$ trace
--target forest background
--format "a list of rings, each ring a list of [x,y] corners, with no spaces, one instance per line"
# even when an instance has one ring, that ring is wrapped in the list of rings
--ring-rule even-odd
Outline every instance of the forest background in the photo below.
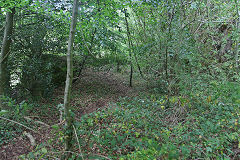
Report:
[[[240,159],[240,122],[239,29],[240,16],[238,0],[100,0],[94,1],[88,0],[10,0],[0,0],[0,42],[1,46],[0,71],[0,159],[7,159],[19,158],[26,159],[51,159],[55,158],[68,159],[208,159]]]

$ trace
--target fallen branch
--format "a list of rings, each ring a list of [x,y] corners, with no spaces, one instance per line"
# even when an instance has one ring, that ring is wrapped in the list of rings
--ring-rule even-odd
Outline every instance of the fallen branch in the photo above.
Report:
[[[23,134],[28,137],[32,146],[36,146],[36,142],[34,138],[31,134],[26,132],[25,130],[23,133]]]
[[[97,154],[92,154],[100,157],[102,157],[108,160],[113,160],[105,156]]]
[[[65,120],[65,119],[61,122],[50,126],[48,127],[54,127],[52,126],[64,124]]]
[[[20,123],[13,120],[8,119],[0,116],[0,119],[6,120],[19,125],[26,128],[27,129],[39,134],[41,134],[31,128],[28,127]]]
[[[35,123],[46,126],[46,127],[50,127],[51,126],[45,123],[40,121],[36,121],[28,117],[23,117],[27,120],[29,120],[34,122]]]

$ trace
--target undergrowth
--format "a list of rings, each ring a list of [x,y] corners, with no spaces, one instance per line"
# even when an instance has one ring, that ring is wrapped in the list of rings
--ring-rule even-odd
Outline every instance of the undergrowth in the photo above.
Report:
[[[80,137],[81,147],[87,154],[95,153],[97,155],[103,155],[113,159],[205,159],[236,159],[240,158],[239,152],[240,148],[240,129],[239,120],[240,122],[239,93],[240,89],[235,83],[227,82],[222,83],[214,81],[209,84],[208,88],[201,92],[196,92],[183,96],[174,96],[170,97],[153,94],[154,95],[143,95],[132,98],[127,97],[122,99],[110,108],[87,115],[82,118],[81,122],[77,123],[78,129],[78,136]]]
[[[0,96],[2,103],[3,101],[3,106],[0,111],[0,146],[4,144],[6,144],[14,138],[16,138],[19,133],[20,135],[22,131],[23,133],[23,127],[20,126],[15,123],[15,122],[20,121],[22,125],[26,124],[26,122],[23,118],[23,116],[27,110],[28,108],[29,110],[32,106],[27,104],[25,101],[20,102],[22,103],[17,104],[16,101],[8,97]]]
[[[122,98],[120,102],[108,109],[87,115],[83,117],[81,123],[78,123],[78,133],[81,143],[82,150],[98,154],[102,154],[114,159],[176,159],[194,159],[199,158],[208,159],[229,159],[238,157],[234,151],[240,148],[239,139],[240,132],[239,125],[239,107],[235,105],[225,104],[221,102],[216,103],[208,100],[204,103],[197,103],[193,106],[186,97],[173,97],[169,99],[171,107],[165,108],[168,98],[160,96],[141,96],[133,98]]]
[[[118,102],[110,105],[110,107],[82,116],[80,121],[75,122],[76,133],[75,138],[75,148],[72,159],[121,159],[137,160],[168,159],[240,159],[240,127],[239,88],[233,83],[222,83],[214,82],[209,85],[209,90],[192,92],[189,94],[169,97],[156,94],[142,94],[136,97],[128,97],[120,98]],[[31,151],[31,155],[38,155],[46,159],[49,155],[57,157],[61,155],[56,155],[57,151],[45,146],[42,149],[38,148],[35,154]],[[62,145],[64,141],[64,135],[60,127],[54,125],[55,135],[55,139]],[[60,150],[59,154],[63,153]],[[24,157],[29,157],[30,154]]]

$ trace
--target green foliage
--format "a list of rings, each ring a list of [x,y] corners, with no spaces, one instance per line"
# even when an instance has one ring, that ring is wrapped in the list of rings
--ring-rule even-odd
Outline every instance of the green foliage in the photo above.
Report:
[[[129,1],[125,0],[117,1],[85,1],[81,1],[79,21],[78,20],[74,50],[76,61],[74,66],[76,71],[86,63],[87,67],[104,68],[112,69],[116,65],[124,67],[124,73],[129,73],[129,63],[133,64],[135,79],[141,73],[143,88],[148,88],[148,94],[130,98],[122,98],[110,108],[81,117],[81,122],[77,122],[77,130],[84,156],[99,157],[93,154],[106,155],[114,159],[228,159],[239,158],[234,151],[240,149],[239,110],[240,101],[239,72],[239,24],[238,1],[225,2],[220,0],[196,1]],[[58,0],[37,1],[21,0],[0,1],[0,42],[2,41],[5,15],[12,8],[16,8],[14,32],[11,38],[13,43],[8,60],[8,68],[11,75],[11,80],[18,83],[11,85],[14,97],[18,99],[27,99],[31,96],[35,98],[41,96],[50,97],[56,87],[63,86],[66,76],[66,60],[60,56],[66,53],[67,46],[66,42],[69,30],[71,2],[62,3]],[[24,102],[17,104],[13,99],[2,97],[5,106],[0,111],[0,115],[10,119],[22,121],[22,117],[29,109],[33,110],[33,106],[29,105]],[[7,143],[9,139],[22,131],[21,127],[16,128],[13,124],[0,120],[0,144]],[[45,146],[40,146],[22,159],[44,158],[50,153]],[[55,136],[53,140],[59,145],[62,145],[65,135],[60,126],[54,125]],[[125,11],[128,19],[131,42],[131,48],[127,47],[126,25],[124,19]],[[49,106],[39,104],[34,106],[39,109],[32,114],[48,114]],[[91,86],[86,86],[89,88],[87,92],[98,96],[107,91],[97,91]],[[76,152],[71,159],[76,159],[80,157]],[[127,54],[131,51],[132,57]]]
[[[48,150],[45,146],[44,144],[41,144],[36,147],[35,148],[35,149],[26,155],[22,155],[18,157],[20,160],[26,160],[24,159],[34,160],[39,159],[39,160],[44,158],[48,158],[44,155],[48,154]]]
[[[8,9],[16,7],[19,8],[24,6],[28,4],[29,4],[29,0],[4,0],[6,1],[1,1],[0,3],[0,7],[3,8],[4,11],[11,11]]]
[[[165,107],[168,100],[163,96],[152,95],[151,97],[147,96],[142,96],[134,98],[124,98],[111,108],[84,116],[78,126],[78,133],[83,150],[92,153],[106,154],[111,158],[116,159],[122,157],[122,159],[157,159],[161,158],[166,159],[212,158],[229,159],[234,156],[234,149],[238,148],[240,130],[239,129],[239,109],[237,105],[228,101],[228,103],[219,96],[219,101],[215,103],[213,99],[204,99],[204,97],[183,97],[173,97],[169,98],[170,108]],[[89,150],[94,147],[93,151]]]
[[[66,76],[66,62],[64,61],[64,57],[51,55],[42,55],[41,57],[37,57],[27,58],[24,62],[23,60],[23,65],[19,68],[22,73],[20,75],[20,81],[17,85],[16,88],[18,88],[20,93],[17,94],[22,96],[20,97],[16,97],[18,98],[35,96],[35,98],[38,96],[49,97],[52,93],[54,89],[58,86],[62,85],[65,80]]]
[[[24,101],[20,102],[22,103],[17,104],[15,100],[12,99],[7,97],[2,96],[0,97],[3,104],[3,108],[1,108],[0,115],[2,117],[17,121],[21,121],[24,125],[26,122],[23,118],[23,117],[27,110],[31,109],[32,107],[33,106],[29,105]],[[22,127],[15,124],[6,120],[0,118],[0,145],[6,144],[21,133],[23,130],[23,128]]]

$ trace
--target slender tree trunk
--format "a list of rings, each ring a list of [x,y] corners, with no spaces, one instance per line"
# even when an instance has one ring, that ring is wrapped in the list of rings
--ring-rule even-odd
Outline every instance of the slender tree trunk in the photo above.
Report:
[[[239,63],[238,62],[239,53],[238,48],[239,50],[239,36],[238,34],[237,38],[236,42],[237,41],[235,57],[236,68],[238,68]],[[237,33],[239,33],[239,28],[240,18],[238,6],[238,0],[235,0],[236,9],[237,15],[237,22],[236,23]]]
[[[117,71],[119,74],[120,70],[120,63],[121,62],[117,61]]]
[[[115,49],[115,54],[116,68],[118,74],[120,71],[120,61],[117,56],[117,46]]]
[[[130,76],[130,82],[129,86],[132,87],[134,85],[132,85],[133,71],[133,65],[131,61],[131,65]]]
[[[136,62],[137,67],[141,77],[142,77],[143,80],[147,80],[145,79],[140,66],[138,60],[137,56],[134,52],[133,54]],[[131,45],[133,48],[133,43],[131,40]],[[138,48],[138,44],[136,40],[136,44]]]
[[[132,53],[131,40],[129,27],[127,17],[127,11],[126,8],[124,12],[125,14],[125,19],[127,31],[128,42],[129,48],[130,52],[129,50],[130,62],[130,68],[131,66],[130,75],[130,81],[129,86],[132,87],[132,82],[133,74],[133,70],[132,57]]]
[[[167,96],[168,94],[167,106],[169,106],[170,90],[171,89],[169,85],[170,80],[169,79],[169,74],[168,69],[169,61],[168,59],[169,53],[168,49],[169,51],[169,45],[168,45],[170,40],[172,39],[171,31],[172,27],[172,22],[174,17],[175,11],[175,4],[173,10],[170,14],[171,14],[171,15],[168,26],[168,31],[166,44],[165,53],[165,70],[167,85]]]
[[[70,104],[71,96],[71,92],[73,76],[73,53],[72,55],[73,48],[74,38],[77,20],[78,10],[78,0],[74,0],[73,8],[73,12],[71,25],[68,43],[67,56],[67,72],[65,89],[64,98],[64,111],[66,123],[65,122],[66,127],[65,136],[66,136],[65,141],[65,149],[66,153],[63,155],[62,159],[69,159],[69,158],[71,155],[72,148],[73,146],[72,142],[73,134],[73,118],[71,114],[71,108]]]
[[[0,59],[0,95],[4,95],[5,94],[9,91],[10,85],[10,74],[8,71],[7,67],[8,61],[8,57],[10,53],[11,39],[13,28],[13,23],[14,19],[15,9],[11,9],[11,12],[7,12],[6,18],[6,22],[5,26],[4,35],[1,52]],[[0,104],[1,106],[1,101]]]
[[[95,27],[93,34],[92,32],[91,43],[89,44],[91,44],[89,48],[87,48],[88,52],[88,54],[86,55],[84,55],[82,62],[80,64],[80,69],[79,69],[77,77],[73,79],[73,83],[74,83],[79,79],[83,69],[87,61],[87,60],[91,54],[92,50],[92,48],[94,45],[93,41],[94,43],[94,37],[96,33],[96,32],[97,31]]]

